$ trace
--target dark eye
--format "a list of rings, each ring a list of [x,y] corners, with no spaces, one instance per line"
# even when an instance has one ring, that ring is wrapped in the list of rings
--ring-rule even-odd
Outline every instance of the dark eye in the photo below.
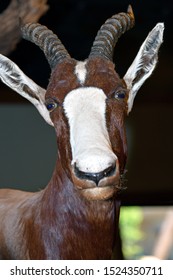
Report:
[[[45,104],[48,111],[51,112],[58,106],[58,103],[54,100],[47,100]]]
[[[114,97],[117,99],[124,99],[126,97],[126,93],[123,91],[117,91],[119,92],[115,92]]]

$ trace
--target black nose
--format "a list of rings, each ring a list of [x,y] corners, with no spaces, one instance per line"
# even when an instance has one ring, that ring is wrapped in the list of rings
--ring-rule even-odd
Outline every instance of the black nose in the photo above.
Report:
[[[81,179],[85,179],[89,180],[94,181],[97,186],[99,182],[99,181],[104,178],[107,177],[112,176],[115,172],[116,168],[115,165],[111,166],[113,165],[110,166],[104,170],[100,172],[96,173],[84,172],[79,170],[78,167],[75,166],[75,173],[77,177]]]

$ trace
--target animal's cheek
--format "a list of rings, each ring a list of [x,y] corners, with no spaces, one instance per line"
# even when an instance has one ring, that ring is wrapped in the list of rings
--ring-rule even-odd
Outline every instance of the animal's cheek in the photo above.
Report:
[[[126,135],[124,127],[124,117],[123,119],[119,118],[120,119],[115,119],[115,116],[111,115],[109,117],[109,122],[107,118],[107,127],[111,145],[113,152],[117,157],[119,161],[120,165],[120,170],[124,170],[123,169],[126,163],[127,153],[127,146]]]
[[[71,148],[70,141],[70,135],[68,121],[63,111],[64,110],[59,109],[51,113],[52,121],[53,121],[55,130],[58,148],[58,156],[61,158],[62,164],[65,168],[65,170],[70,169],[72,158]]]
[[[64,114],[63,109],[60,107],[58,107],[50,113],[50,116],[52,121],[54,125],[55,131],[57,137],[62,136],[63,136],[63,132],[67,130],[67,126],[68,126],[65,115]]]
[[[116,155],[118,158],[119,153],[120,155],[121,149],[121,140],[119,132],[117,128],[115,126],[113,131],[109,131],[109,136],[111,144],[112,149],[113,151]]]

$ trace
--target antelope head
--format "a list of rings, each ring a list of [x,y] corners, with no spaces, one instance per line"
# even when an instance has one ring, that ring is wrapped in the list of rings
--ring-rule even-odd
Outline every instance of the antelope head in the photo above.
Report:
[[[124,124],[124,118],[131,111],[134,99],[137,92],[144,82],[152,73],[158,61],[158,51],[162,42],[164,26],[163,23],[158,23],[150,33],[140,48],[138,53],[132,64],[123,78],[120,78],[115,69],[113,61],[113,55],[115,46],[118,39],[122,34],[134,26],[134,15],[130,5],[126,13],[120,13],[107,20],[99,30],[92,47],[88,58],[83,62],[72,59],[58,37],[45,27],[36,23],[28,23],[21,27],[23,37],[39,46],[43,51],[50,65],[52,71],[50,81],[46,90],[37,85],[20,70],[14,63],[4,56],[0,55],[0,75],[3,82],[33,103],[41,114],[47,123],[54,126],[56,132],[58,145],[58,152],[62,167],[78,192],[86,198],[93,200],[104,200],[114,196],[121,185],[120,178],[124,171],[127,153],[126,136]]]

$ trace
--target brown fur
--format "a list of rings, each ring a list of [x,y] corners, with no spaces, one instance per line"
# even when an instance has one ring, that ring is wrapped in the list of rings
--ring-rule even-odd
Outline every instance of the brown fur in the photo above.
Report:
[[[127,99],[122,101],[114,99],[114,94],[117,89],[121,89],[126,90],[123,82],[115,72],[113,63],[101,58],[91,58],[87,63],[87,76],[84,85],[80,84],[74,72],[76,60],[67,60],[62,63],[58,64],[51,76],[50,82],[46,94],[46,99],[52,99],[57,101],[59,105],[51,114],[57,136],[58,152],[58,157],[54,172],[49,184],[44,190],[36,193],[29,193],[11,190],[0,190],[0,207],[1,211],[0,222],[0,257],[6,259],[110,259],[112,255],[115,244],[116,235],[119,212],[119,203],[116,197],[116,189],[109,199],[97,201],[87,200],[82,194],[81,190],[75,187],[75,177],[71,165],[72,155],[69,140],[69,131],[68,122],[63,109],[63,101],[67,93],[76,88],[89,86],[102,88],[107,96],[107,109],[106,114],[107,126],[113,151],[118,157],[120,168],[120,172],[123,173],[126,159],[126,139],[124,129],[124,117],[126,113],[126,103]],[[116,178],[111,177],[107,180],[119,183],[119,172]],[[82,182],[84,188],[88,187],[87,180]]]

